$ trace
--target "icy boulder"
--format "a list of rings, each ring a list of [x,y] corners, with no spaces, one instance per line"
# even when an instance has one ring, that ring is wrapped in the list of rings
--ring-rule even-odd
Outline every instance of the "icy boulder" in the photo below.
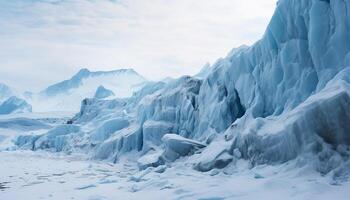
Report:
[[[12,96],[3,102],[0,106],[0,115],[3,114],[20,113],[28,112],[32,112],[32,106],[30,105],[24,100],[14,96]]]
[[[164,155],[163,153],[164,158],[170,161],[173,161],[182,156],[185,156],[190,154],[199,149],[206,147],[206,145],[197,141],[188,139],[183,137],[176,134],[167,134],[163,136],[162,141],[164,142],[165,150]]]
[[[157,151],[151,150],[146,154],[140,157],[137,162],[139,169],[142,170],[146,169],[150,167],[157,167],[165,164],[165,160],[163,158],[163,151]]]
[[[233,159],[233,157],[231,153],[231,148],[230,143],[220,140],[218,140],[213,142],[206,148],[203,151],[200,155],[195,161],[196,164],[194,168],[200,171],[209,171],[212,169],[216,168],[220,169],[226,167]]]
[[[108,97],[115,96],[114,92],[105,88],[105,87],[101,85],[101,86],[98,87],[95,93],[94,98],[101,99],[107,98]]]

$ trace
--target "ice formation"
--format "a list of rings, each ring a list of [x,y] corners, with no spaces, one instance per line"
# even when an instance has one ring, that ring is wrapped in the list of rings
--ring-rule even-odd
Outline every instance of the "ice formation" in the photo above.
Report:
[[[182,136],[175,134],[167,134],[163,136],[162,140],[164,143],[165,148],[163,156],[166,160],[173,161],[177,159],[182,156],[186,156],[190,154],[195,152],[195,151],[203,148],[207,146],[206,145],[197,141],[184,138]]]
[[[211,66],[207,66],[198,77],[185,76],[175,80],[147,84],[130,98],[113,100],[85,99],[82,103],[81,110],[69,123],[73,124],[59,129],[60,134],[56,135],[56,128],[37,138],[25,139],[33,144],[33,149],[51,149],[55,151],[85,151],[96,159],[104,159],[116,162],[124,155],[135,151],[139,158],[140,169],[172,162],[180,156],[188,155],[196,170],[208,171],[214,168],[223,168],[239,159],[248,160],[251,166],[263,164],[277,164],[296,159],[305,164],[309,164],[322,174],[333,173],[335,178],[343,174],[349,174],[350,136],[350,1],[344,0],[280,0],[273,16],[262,39],[250,47],[244,46],[234,50]],[[65,82],[50,88],[45,92],[52,96],[63,85],[68,87],[71,83]],[[165,160],[163,155],[168,155],[171,159]],[[170,132],[179,136],[168,135]],[[84,75],[86,71],[78,73]]]

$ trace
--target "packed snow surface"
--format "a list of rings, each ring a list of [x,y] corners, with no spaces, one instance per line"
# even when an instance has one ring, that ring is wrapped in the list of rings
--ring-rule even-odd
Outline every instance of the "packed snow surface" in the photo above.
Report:
[[[244,167],[245,163],[241,160],[240,168],[232,168],[224,170],[215,170],[205,173],[198,172],[180,163],[168,168],[163,172],[158,168],[149,168],[150,170],[139,172],[131,162],[123,164],[114,165],[103,162],[88,161],[77,155],[70,156],[43,152],[19,152],[0,152],[0,199],[25,199],[29,200],[46,199],[59,200],[66,199],[87,200],[144,199],[149,200],[159,198],[166,200],[183,200],[204,199],[216,200],[237,199],[241,200],[260,199],[280,200],[282,198],[287,200],[304,199],[312,199],[327,200],[331,199],[344,200],[348,199],[348,193],[350,186],[349,182],[339,185],[330,185],[326,177],[320,176],[312,170],[307,168],[292,168],[293,163],[289,163],[279,166],[273,166],[259,167],[248,170]]]

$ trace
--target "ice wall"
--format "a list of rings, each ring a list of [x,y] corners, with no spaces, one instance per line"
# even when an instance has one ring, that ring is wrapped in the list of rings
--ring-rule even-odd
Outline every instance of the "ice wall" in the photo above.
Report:
[[[69,143],[68,147],[81,146],[95,158],[117,161],[118,157],[130,151],[134,151],[146,156],[150,153],[152,160],[160,161],[153,155],[163,155],[155,152],[165,150],[163,136],[169,133],[173,133],[208,144],[196,158],[196,169],[205,171],[224,167],[229,163],[242,158],[250,161],[251,165],[281,163],[307,155],[314,155],[310,160],[320,172],[327,173],[337,168],[334,163],[341,167],[349,162],[349,129],[350,119],[349,115],[350,51],[350,0],[280,0],[273,16],[262,39],[249,48],[245,46],[229,53],[227,57],[219,60],[213,65],[206,67],[204,76],[194,77],[185,76],[168,82],[148,83],[145,87],[130,98],[121,100],[107,100],[87,99],[83,101],[81,110],[71,122],[84,128],[79,130],[86,139],[77,138],[79,145]],[[61,145],[58,149],[65,149]],[[172,146],[182,146],[177,144]]]

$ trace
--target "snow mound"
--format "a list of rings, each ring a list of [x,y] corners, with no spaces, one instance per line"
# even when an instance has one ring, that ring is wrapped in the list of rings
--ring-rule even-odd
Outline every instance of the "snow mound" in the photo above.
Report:
[[[225,167],[233,160],[233,156],[229,153],[230,151],[230,146],[227,142],[220,140],[212,142],[207,148],[205,148],[198,158],[195,159],[195,169],[201,171],[209,171],[215,168],[219,168],[220,169]]]
[[[0,106],[0,115],[15,113],[21,113],[28,112],[32,112],[32,106],[30,105],[24,100],[14,96],[12,96],[3,102]]]
[[[163,156],[166,160],[173,161],[182,156],[186,156],[192,153],[196,150],[206,147],[206,145],[196,141],[185,138],[176,134],[167,134],[163,136],[162,140],[164,143],[165,147],[165,151],[163,155]]]
[[[165,164],[165,162],[162,155],[163,155],[163,152],[161,151],[151,151],[144,155],[137,160],[138,166],[140,170],[144,170],[150,167],[157,167]]]

